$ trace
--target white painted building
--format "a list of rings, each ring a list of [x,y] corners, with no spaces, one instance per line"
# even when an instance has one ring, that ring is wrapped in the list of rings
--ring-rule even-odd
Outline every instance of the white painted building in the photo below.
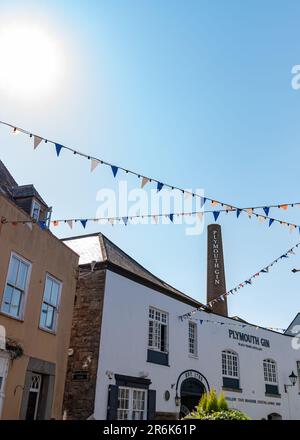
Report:
[[[90,364],[85,360],[77,339],[71,338],[71,351],[66,401],[71,401],[66,407],[71,419],[76,399],[84,392],[88,395],[91,387],[95,390],[90,403],[90,416],[96,419],[152,418],[171,419],[192,409],[198,402],[202,393],[213,387],[219,392],[223,390],[231,408],[239,409],[254,419],[271,418],[300,419],[300,343],[292,334],[283,334],[254,326],[237,319],[227,318],[210,312],[206,307],[178,291],[152,275],[103,236],[103,234],[67,239],[66,244],[80,254],[81,276],[85,284],[83,291],[85,304],[89,287],[86,283],[90,275],[95,277],[98,271],[105,271],[105,281],[102,294],[101,310],[102,316],[97,359],[90,359]],[[183,321],[180,316],[192,311],[196,307],[204,308]],[[289,376],[293,372],[297,377],[297,383],[292,387]],[[81,361],[86,363],[82,366],[81,377],[78,366]],[[81,318],[76,331],[84,324]],[[89,365],[92,369],[88,376]]]

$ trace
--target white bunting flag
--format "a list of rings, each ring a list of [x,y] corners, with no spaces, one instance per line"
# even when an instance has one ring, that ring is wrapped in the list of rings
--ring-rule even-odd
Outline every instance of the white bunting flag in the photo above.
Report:
[[[253,213],[253,208],[248,208],[247,210],[246,208],[247,215],[248,213],[248,215],[250,219]]]
[[[185,191],[184,194],[184,198],[187,199],[191,198],[192,197],[192,193],[188,191]]]
[[[41,143],[43,139],[42,138],[38,136],[34,136],[34,149],[36,149],[40,143]]]
[[[296,226],[294,225],[290,225],[289,229],[291,233],[295,230]]]
[[[91,172],[93,172],[98,165],[99,165],[100,161],[96,159],[91,159]]]
[[[67,220],[68,227],[69,226],[72,230],[73,226],[73,221],[71,220]]]
[[[33,225],[32,222],[27,222],[26,224],[31,231],[33,229]]]
[[[265,221],[265,217],[261,216],[258,216],[258,220],[261,224],[262,223]]]
[[[148,177],[143,177],[142,180],[141,184],[141,188],[142,188],[148,183],[150,179],[146,178]]]
[[[200,221],[201,223],[203,219],[203,214],[204,216],[203,212],[199,212],[198,211],[197,216]]]
[[[153,218],[155,223],[157,224],[158,222],[158,216],[154,215]]]

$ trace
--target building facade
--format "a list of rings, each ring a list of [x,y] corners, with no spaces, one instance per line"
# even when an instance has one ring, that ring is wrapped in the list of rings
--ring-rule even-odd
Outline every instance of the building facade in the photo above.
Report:
[[[0,328],[6,335],[5,344],[0,347],[0,419],[40,419],[61,418],[63,396],[75,292],[78,260],[77,254],[55,237],[47,228],[50,212],[49,208],[32,185],[19,186],[0,161],[0,215],[1,219],[0,240]],[[4,224],[3,220],[14,220],[16,224]],[[37,223],[25,223],[34,219]]]
[[[101,234],[65,240],[66,244],[80,255],[80,270],[71,336],[70,351],[64,402],[64,417],[70,419],[175,419],[191,411],[198,402],[202,394],[213,387],[219,392],[223,390],[230,407],[243,411],[254,419],[300,419],[300,351],[292,333],[282,334],[252,325],[240,320],[219,315],[155,277],[117,247]],[[298,376],[296,385],[291,386],[289,377],[292,371]],[[195,312],[185,320],[181,316],[190,312]]]

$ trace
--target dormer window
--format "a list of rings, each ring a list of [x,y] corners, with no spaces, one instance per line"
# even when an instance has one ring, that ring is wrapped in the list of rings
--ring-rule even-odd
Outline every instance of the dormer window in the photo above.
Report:
[[[31,212],[31,216],[34,220],[38,221],[40,217],[41,205],[34,199],[33,198]]]

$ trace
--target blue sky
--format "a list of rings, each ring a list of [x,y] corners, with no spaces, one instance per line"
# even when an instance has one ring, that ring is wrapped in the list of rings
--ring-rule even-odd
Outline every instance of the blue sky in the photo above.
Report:
[[[300,92],[291,88],[291,68],[300,62],[300,47],[298,29],[300,6],[298,1],[254,1],[248,2],[232,1],[73,1],[26,1],[0,0],[0,18],[7,24],[16,17],[26,23],[38,22],[60,42],[66,68],[64,82],[50,97],[28,96],[26,100],[2,90],[0,118],[82,151],[184,188],[203,188],[207,196],[238,206],[247,206],[300,201],[298,178],[300,157]],[[118,179],[114,180],[110,171],[100,168],[90,175],[88,163],[67,153],[57,159],[53,148],[44,145],[35,152],[26,136],[13,137],[5,127],[0,127],[1,158],[20,184],[33,183],[53,209],[53,218],[93,217],[97,209],[96,192],[101,188],[117,188]],[[154,273],[179,289],[205,303],[206,275],[206,235],[186,236],[184,226],[164,225],[94,226],[86,228],[86,233],[99,230]],[[271,228],[242,216],[238,221],[234,215],[221,215],[228,289],[253,274],[300,240],[300,235],[274,224]],[[229,313],[265,326],[286,327],[300,309],[300,275],[290,273],[293,267],[300,267],[300,253],[277,265],[267,274],[229,299]],[[295,208],[285,212],[273,209],[270,215],[300,224],[300,209]],[[80,225],[72,231],[63,226],[54,231],[61,237],[84,233]],[[132,188],[138,184],[137,179],[127,177]],[[206,225],[213,220],[207,215]]]

